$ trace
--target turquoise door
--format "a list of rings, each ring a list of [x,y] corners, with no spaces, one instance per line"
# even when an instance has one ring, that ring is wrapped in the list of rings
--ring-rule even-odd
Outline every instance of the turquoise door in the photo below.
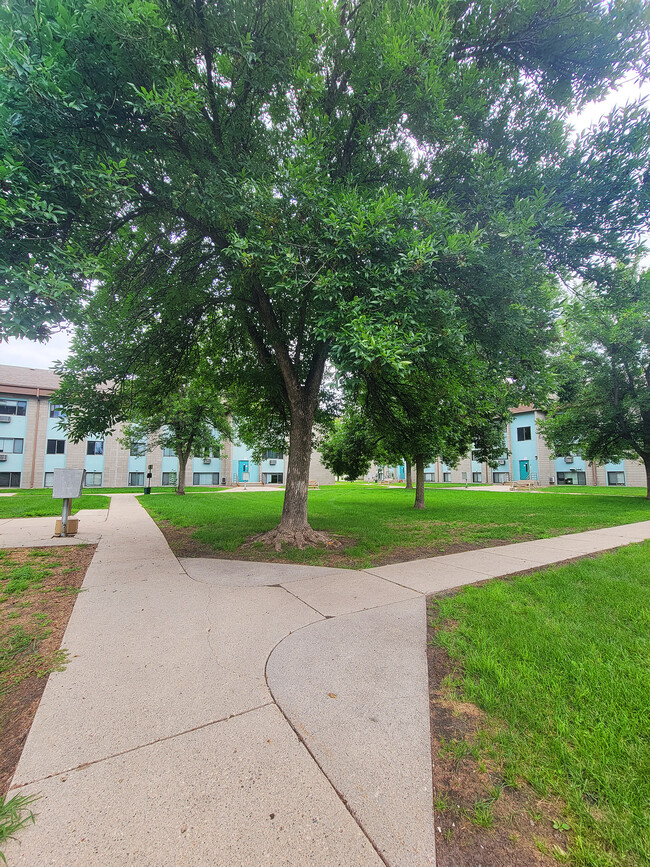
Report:
[[[520,476],[520,480],[528,480],[530,475],[530,465],[528,460],[520,460],[519,463]]]
[[[238,479],[240,482],[248,480],[249,466],[249,461],[239,461]],[[244,478],[244,474],[246,474],[246,479]]]

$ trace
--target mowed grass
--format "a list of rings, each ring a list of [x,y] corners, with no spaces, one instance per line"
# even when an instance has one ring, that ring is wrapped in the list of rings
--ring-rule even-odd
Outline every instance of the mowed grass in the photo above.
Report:
[[[489,715],[481,736],[484,754],[490,757],[499,782],[514,785],[523,778],[543,799],[561,799],[565,812],[556,819],[569,826],[569,863],[594,867],[650,865],[650,542],[565,566],[547,569],[535,574],[465,589],[453,596],[432,601],[430,610],[438,630],[435,642],[447,648],[456,669],[448,684],[453,694],[482,708]]]
[[[15,494],[14,496],[6,497],[0,497],[0,519],[24,517],[55,516],[60,516],[62,511],[62,500],[52,498],[52,489],[6,489],[2,492]],[[110,501],[108,497],[91,495],[89,496],[84,493],[82,497],[73,499],[71,513],[75,513],[82,509],[105,509],[109,507]]]
[[[302,551],[286,548],[280,555],[259,545],[251,551],[255,558],[362,568],[391,560],[405,560],[442,553],[463,546],[484,547],[494,543],[553,536],[589,529],[650,519],[650,503],[642,498],[588,496],[572,497],[552,497],[537,493],[496,493],[467,490],[431,489],[426,492],[426,510],[413,510],[414,492],[402,489],[352,484],[323,487],[309,493],[309,517],[312,527],[342,538],[344,550],[338,553],[313,548]],[[154,518],[179,527],[192,528],[192,537],[218,552],[228,552],[231,557],[250,536],[273,528],[280,520],[283,492],[218,493],[180,497],[172,494],[144,497],[140,500]]]

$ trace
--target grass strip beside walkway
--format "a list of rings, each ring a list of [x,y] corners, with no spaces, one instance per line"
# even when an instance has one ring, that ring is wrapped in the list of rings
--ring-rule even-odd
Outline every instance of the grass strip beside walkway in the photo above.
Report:
[[[251,549],[239,549],[247,538],[270,529],[279,522],[284,492],[179,496],[173,494],[142,498],[141,502],[155,519],[177,528],[189,528],[186,534],[219,556],[361,568],[497,544],[552,536],[650,519],[650,502],[642,498],[591,495],[556,497],[533,494],[440,489],[427,491],[425,511],[413,510],[413,491],[351,484],[322,487],[309,493],[309,519],[314,528],[341,537],[344,542],[344,550],[331,552],[322,549],[284,550],[280,556],[261,546]]]
[[[430,609],[436,625],[436,643],[447,649],[455,670],[446,683],[452,696],[479,706],[489,716],[480,738],[482,751],[495,770],[495,782],[514,785],[525,779],[542,798],[561,798],[566,805],[570,863],[600,867],[650,864],[650,577],[650,542],[565,566],[546,569],[535,574],[464,589],[452,597],[433,600]]]

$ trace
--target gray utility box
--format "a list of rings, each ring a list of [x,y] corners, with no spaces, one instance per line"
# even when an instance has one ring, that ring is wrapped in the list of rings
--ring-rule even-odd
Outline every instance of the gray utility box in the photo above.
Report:
[[[71,499],[80,497],[82,494],[83,485],[85,474],[85,470],[60,468],[53,471],[53,498],[58,499]]]

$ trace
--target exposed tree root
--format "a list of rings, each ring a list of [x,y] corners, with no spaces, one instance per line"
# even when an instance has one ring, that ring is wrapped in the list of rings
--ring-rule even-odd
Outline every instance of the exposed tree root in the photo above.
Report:
[[[326,533],[314,530],[308,526],[295,530],[279,526],[270,531],[256,535],[248,539],[244,548],[260,542],[268,546],[273,546],[277,552],[282,551],[282,545],[296,547],[301,550],[307,547],[316,547],[323,546],[331,550],[341,547],[341,542]]]

